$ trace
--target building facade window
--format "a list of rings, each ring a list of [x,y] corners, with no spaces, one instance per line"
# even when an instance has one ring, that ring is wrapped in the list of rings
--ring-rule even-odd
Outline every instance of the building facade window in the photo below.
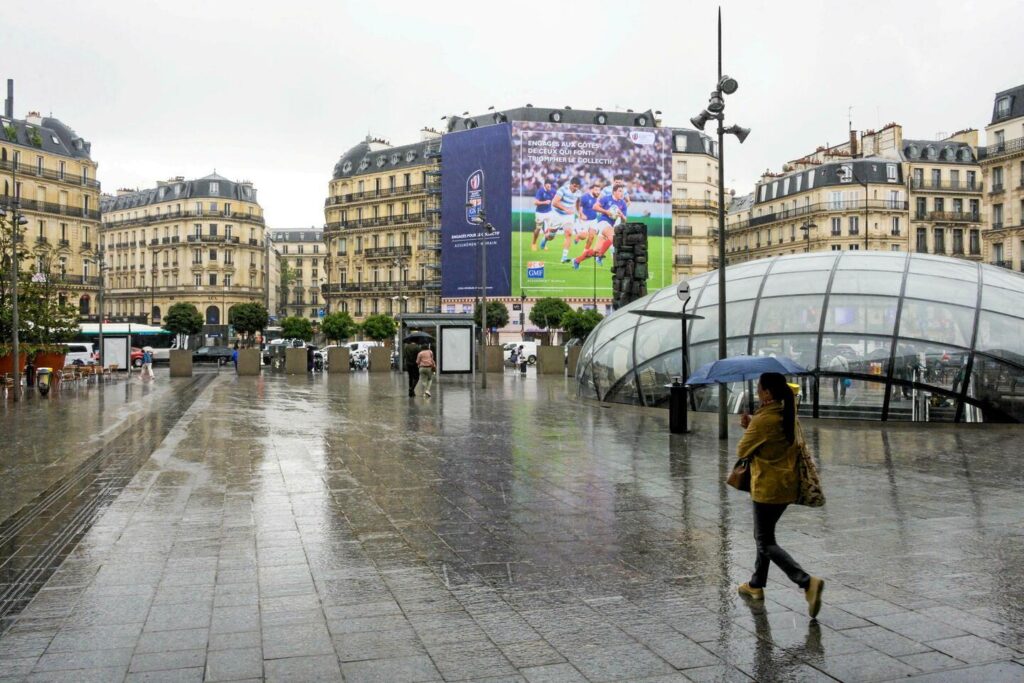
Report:
[[[926,228],[918,228],[916,232],[916,251],[920,253],[927,253],[927,232]]]

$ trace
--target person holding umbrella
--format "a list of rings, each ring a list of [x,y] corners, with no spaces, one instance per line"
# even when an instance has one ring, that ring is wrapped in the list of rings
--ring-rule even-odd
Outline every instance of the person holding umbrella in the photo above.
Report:
[[[420,378],[420,368],[417,361],[421,348],[421,344],[427,345],[434,340],[432,336],[423,332],[414,332],[403,338],[403,352],[402,361],[409,378],[408,395],[413,398],[416,394],[415,389],[419,382]]]
[[[738,458],[749,459],[750,479],[750,493],[753,505],[754,531],[757,553],[754,571],[751,579],[737,587],[740,595],[763,601],[770,563],[774,562],[795,583],[804,590],[810,617],[816,617],[821,607],[821,598],[825,583],[822,579],[808,574],[775,540],[775,527],[788,505],[798,502],[800,491],[800,481],[797,468],[801,445],[795,407],[795,396],[784,375],[776,372],[766,372],[758,379],[757,392],[760,406],[753,416],[744,414],[740,421],[745,432],[737,447]]]

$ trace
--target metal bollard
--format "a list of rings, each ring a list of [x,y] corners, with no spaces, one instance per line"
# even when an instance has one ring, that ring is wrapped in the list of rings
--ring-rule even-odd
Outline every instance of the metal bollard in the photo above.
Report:
[[[674,377],[671,385],[669,385],[670,391],[670,401],[669,405],[670,421],[670,432],[674,434],[681,434],[688,433],[687,394],[687,387],[684,385],[679,377]]]

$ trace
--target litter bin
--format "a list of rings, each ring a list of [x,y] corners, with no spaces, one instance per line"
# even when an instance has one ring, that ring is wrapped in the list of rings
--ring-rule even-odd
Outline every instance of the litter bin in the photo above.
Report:
[[[687,397],[687,389],[686,385],[682,383],[682,377],[673,377],[673,382],[666,386],[670,391],[669,411],[670,413],[670,432],[676,434],[683,434],[688,432]]]
[[[41,395],[47,395],[49,390],[52,376],[52,369],[47,367],[41,367],[35,370],[35,379]]]

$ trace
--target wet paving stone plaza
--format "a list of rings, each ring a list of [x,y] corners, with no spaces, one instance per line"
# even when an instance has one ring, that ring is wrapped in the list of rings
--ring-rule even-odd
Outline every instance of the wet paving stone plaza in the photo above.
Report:
[[[242,377],[198,371],[194,377],[143,385],[136,379],[3,406],[0,416],[0,681],[692,681],[1024,681],[1024,506],[1020,427],[997,425],[928,426],[807,420],[803,426],[820,465],[828,505],[819,510],[792,506],[779,525],[779,542],[827,586],[820,616],[809,620],[803,595],[773,567],[763,604],[743,600],[735,587],[749,578],[754,558],[750,498],[724,485],[741,430],[719,443],[715,415],[694,415],[694,434],[669,437],[667,412],[576,401],[567,380],[493,375],[486,391],[444,376],[431,398],[409,398],[398,374]]]

